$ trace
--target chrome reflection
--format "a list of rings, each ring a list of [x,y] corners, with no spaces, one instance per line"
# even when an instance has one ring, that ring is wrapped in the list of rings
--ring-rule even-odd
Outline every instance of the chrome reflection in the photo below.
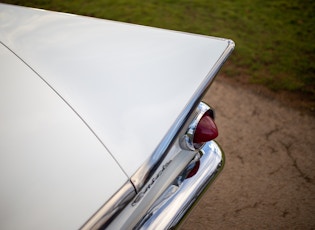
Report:
[[[117,193],[94,214],[81,228],[83,230],[105,229],[111,222],[121,211],[135,196],[136,195],[135,190],[133,186],[130,181],[127,181]]]
[[[224,155],[219,146],[213,141],[206,143],[199,152],[200,159],[198,159],[198,155],[193,161],[200,160],[200,167],[197,173],[193,177],[185,179],[187,173],[185,171],[174,180],[174,181],[156,201],[147,212],[142,219],[136,226],[135,229],[168,229],[176,226],[185,214],[203,192],[214,179],[222,169],[224,164]]]
[[[134,229],[137,225],[143,218],[150,209],[155,202],[167,189],[179,175],[181,175],[187,166],[195,156],[196,152],[192,151],[182,150],[168,165],[163,172],[155,182],[144,195],[139,202],[133,203],[128,205],[124,209],[115,219],[108,227],[108,229]]]

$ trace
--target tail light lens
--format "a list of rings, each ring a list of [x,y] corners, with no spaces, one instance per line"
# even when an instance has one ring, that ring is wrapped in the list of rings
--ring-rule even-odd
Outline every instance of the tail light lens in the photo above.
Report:
[[[218,136],[218,132],[217,127],[213,120],[208,113],[205,113],[202,117],[197,125],[194,135],[193,139],[193,143],[198,144],[206,142],[214,139]]]
[[[186,133],[181,140],[181,144],[182,148],[193,150],[197,150],[197,149],[201,148],[204,143],[210,141],[214,139],[218,136],[218,130],[216,125],[214,121],[214,110],[211,108],[206,104],[202,102],[201,102],[197,108],[195,112],[195,116],[188,128],[188,129]]]

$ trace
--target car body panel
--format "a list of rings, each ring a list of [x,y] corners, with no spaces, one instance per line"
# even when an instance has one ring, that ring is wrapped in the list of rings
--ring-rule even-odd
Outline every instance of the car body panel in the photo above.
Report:
[[[5,5],[0,5],[0,40],[8,46],[13,52],[34,69],[79,115],[101,141],[130,178],[138,170],[153,153],[176,122],[192,99],[196,91],[213,80],[214,74],[209,75],[225,52],[230,48],[230,40],[209,37],[142,26],[39,10],[26,10],[19,7],[12,7]]]
[[[0,116],[0,179],[1,183],[0,196],[0,225],[2,229],[77,229],[99,209],[122,185],[128,181],[127,177],[101,143],[79,117],[44,81],[9,50],[0,43],[1,76],[0,81],[0,105],[1,109]]]
[[[212,141],[200,145],[201,149],[187,147],[191,142],[187,129],[194,129],[204,113],[210,111],[214,120],[213,109],[199,101],[234,48],[234,43],[230,40],[142,26],[56,12],[0,4],[0,67],[1,71],[0,88],[0,113],[2,125],[0,132],[1,172],[2,189],[0,193],[1,229],[34,229],[38,228],[67,229],[71,228],[96,229],[105,227],[130,229],[135,228],[161,226],[166,228],[175,226],[203,191],[221,170],[224,163],[224,155],[217,144]],[[199,176],[186,177],[198,160],[202,166]]]

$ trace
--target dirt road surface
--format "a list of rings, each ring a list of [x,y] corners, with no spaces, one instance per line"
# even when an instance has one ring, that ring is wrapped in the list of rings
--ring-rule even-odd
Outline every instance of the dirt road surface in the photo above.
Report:
[[[217,140],[221,144],[226,156],[226,164],[222,173],[207,191],[184,223],[182,229],[259,229],[315,229],[315,117],[307,115],[282,104],[274,99],[265,97],[251,91],[224,81],[218,77],[206,95],[204,100],[216,109],[216,122],[219,128],[220,135]]]

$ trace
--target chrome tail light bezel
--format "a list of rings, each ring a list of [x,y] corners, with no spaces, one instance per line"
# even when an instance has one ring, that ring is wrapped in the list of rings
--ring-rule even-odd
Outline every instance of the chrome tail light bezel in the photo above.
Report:
[[[215,113],[214,109],[210,107],[210,106],[203,102],[200,102],[198,106],[195,111],[195,115],[188,128],[186,132],[180,139],[180,147],[186,150],[190,150],[194,151],[199,149],[205,144],[203,143],[194,143],[194,137],[197,126],[199,123],[202,117],[206,114],[210,116],[214,121],[215,117]]]

